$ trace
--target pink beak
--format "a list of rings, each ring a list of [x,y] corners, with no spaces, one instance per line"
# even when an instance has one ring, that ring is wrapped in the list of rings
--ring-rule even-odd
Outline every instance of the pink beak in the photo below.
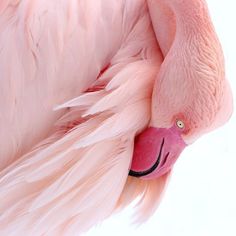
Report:
[[[175,162],[182,151],[186,146],[185,142],[181,136],[181,130],[174,126],[168,129],[164,128],[158,128],[150,127],[145,130],[135,138],[134,152],[130,170],[129,175],[136,177],[140,177],[144,179],[152,179],[157,178],[171,170]]]

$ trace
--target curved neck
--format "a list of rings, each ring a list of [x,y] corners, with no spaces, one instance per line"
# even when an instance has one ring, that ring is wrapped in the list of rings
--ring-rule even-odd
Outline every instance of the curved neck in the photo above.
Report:
[[[214,28],[211,21],[208,10],[207,6],[204,0],[148,0],[148,5],[151,18],[156,37],[161,49],[165,57],[173,43],[174,39],[181,40],[186,42],[185,38],[198,37],[206,37],[216,39]],[[178,38],[175,37],[178,36]]]
[[[199,17],[203,17],[201,16],[207,15],[208,11],[207,6],[205,0],[161,0],[161,2],[162,2],[170,7],[176,14],[179,17],[184,16],[182,17],[186,18],[186,16],[191,16],[191,18],[194,16]]]
[[[188,32],[196,35],[197,34],[203,35],[203,33],[207,33],[207,35],[212,32],[214,36],[214,28],[210,18],[208,8],[206,2],[203,0],[164,0],[168,5],[175,15],[176,19],[176,23],[177,29],[178,30],[182,33]]]

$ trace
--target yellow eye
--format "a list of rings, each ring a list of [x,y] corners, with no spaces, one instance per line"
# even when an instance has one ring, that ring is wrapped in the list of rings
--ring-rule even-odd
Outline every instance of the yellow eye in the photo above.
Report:
[[[177,127],[181,129],[183,129],[185,126],[183,121],[179,120],[177,120],[176,123]]]

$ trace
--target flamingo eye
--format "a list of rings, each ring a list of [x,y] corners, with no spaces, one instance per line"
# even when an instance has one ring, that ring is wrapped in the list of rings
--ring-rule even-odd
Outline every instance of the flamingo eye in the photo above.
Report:
[[[179,120],[177,120],[176,123],[177,127],[181,129],[184,129],[185,126],[183,121]]]

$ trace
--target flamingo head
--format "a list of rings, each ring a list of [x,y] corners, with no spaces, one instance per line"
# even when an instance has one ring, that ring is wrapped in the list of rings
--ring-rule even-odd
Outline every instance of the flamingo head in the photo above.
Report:
[[[170,46],[168,50],[159,43],[164,58],[158,75],[155,82],[152,97],[152,108],[150,124],[146,129],[136,136],[133,155],[133,159],[131,164],[130,175],[147,179],[157,178],[170,171],[182,151],[187,145],[191,144],[195,141],[202,135],[222,125],[229,119],[232,113],[232,94],[228,83],[225,78],[223,53],[219,42],[210,21],[201,28],[191,29],[191,25],[184,29],[177,25],[182,23],[180,21],[176,23],[177,27]],[[161,32],[156,31],[156,34]]]

